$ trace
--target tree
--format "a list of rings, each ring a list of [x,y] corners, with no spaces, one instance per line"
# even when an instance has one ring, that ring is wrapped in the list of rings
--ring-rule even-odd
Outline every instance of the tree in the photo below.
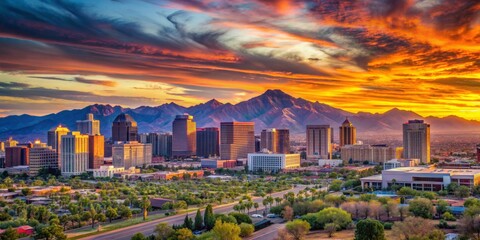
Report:
[[[190,230],[193,229],[193,220],[192,222],[191,218],[188,217],[188,212],[185,217],[183,226],[188,229]]]
[[[295,220],[290,222],[289,221],[286,225],[287,232],[292,235],[294,240],[302,240],[308,233],[310,229],[310,224],[306,221],[298,219]]]
[[[180,240],[191,240],[195,239],[195,238],[191,230],[187,228],[180,228],[182,229],[178,229],[175,234],[177,239]]]
[[[470,188],[466,186],[464,186],[462,185],[455,189],[454,194],[457,197],[461,198],[465,198],[470,196]]]
[[[330,191],[340,191],[342,186],[343,182],[344,181],[336,179],[334,180],[333,180],[328,189]]]
[[[22,194],[22,195],[27,196],[31,195],[32,194],[32,190],[29,188],[24,188],[21,190]]]
[[[154,232],[156,233],[156,238],[159,240],[166,240],[173,236],[175,234],[175,230],[170,226],[166,223],[158,223],[160,224],[156,225]]]
[[[433,239],[429,238],[429,234],[435,230],[435,226],[430,220],[419,217],[408,217],[402,222],[395,222],[392,228],[392,235],[397,237],[402,240],[421,239]],[[437,238],[434,239],[437,240]]]
[[[188,208],[188,206],[187,202],[186,202],[182,200],[178,201],[173,204],[173,207],[175,210],[186,209]]]
[[[132,212],[130,208],[126,206],[121,205],[119,208],[119,214],[121,218],[127,218],[127,219],[132,217]]]
[[[449,206],[448,202],[444,201],[446,200],[441,199],[437,201],[436,207],[436,211],[439,216],[443,215],[443,214],[449,210],[448,206]]]
[[[141,201],[140,205],[143,210],[143,220],[145,221],[148,216],[148,208],[150,207],[151,203],[147,196],[144,196]]]
[[[7,240],[18,239],[19,237],[19,233],[18,235],[17,230],[13,229],[11,226],[7,228],[4,233],[0,235],[0,240]]]
[[[285,206],[283,212],[283,217],[286,221],[290,221],[293,220],[294,214],[294,213],[293,209],[289,206]]]
[[[194,229],[198,231],[199,230],[203,229],[203,219],[201,214],[200,209],[198,209],[195,217],[194,228]]]
[[[276,236],[275,240],[293,240],[293,236],[286,230],[288,229],[282,228],[278,230],[277,237]]]
[[[352,223],[351,215],[345,211],[338,208],[330,207],[322,210],[317,213],[310,213],[306,215],[302,216],[301,220],[302,219],[308,222],[313,230],[324,229],[325,225],[329,223],[337,223],[340,229],[344,229]]]
[[[253,205],[253,206],[255,209],[255,213],[257,213],[258,212],[259,204],[258,202],[254,202]]]
[[[433,205],[431,201],[429,199],[423,198],[418,198],[411,200],[409,203],[409,210],[414,216],[426,218],[432,218],[434,209],[433,210]]]
[[[389,220],[391,216],[395,214],[398,210],[397,203],[391,199],[388,199],[384,205],[383,206],[384,209],[387,216],[388,221]]]
[[[204,224],[207,230],[212,230],[215,225],[215,217],[213,213],[213,209],[211,204],[207,205],[204,215]]]
[[[225,240],[240,240],[240,232],[241,230],[239,226],[235,224],[231,223],[225,223],[219,220],[215,222],[215,225],[212,231],[216,237],[216,239]]]
[[[245,223],[251,224],[252,222],[251,218],[247,215],[242,213],[231,212],[233,213],[229,213],[229,215],[234,217],[236,220],[238,224]]]
[[[243,238],[248,237],[252,235],[254,231],[255,230],[253,225],[252,224],[242,223],[239,225],[240,229],[240,236]]]
[[[105,215],[109,220],[110,224],[111,223],[113,218],[117,218],[119,216],[116,209],[111,207],[108,207],[105,213]]]
[[[325,225],[325,229],[328,234],[328,236],[329,238],[333,236],[336,231],[338,227],[338,225],[334,223],[329,223]]]
[[[480,200],[476,198],[472,197],[470,197],[466,199],[464,203],[464,207],[468,208],[469,207],[476,206],[480,206]]]
[[[146,240],[147,238],[141,233],[136,233],[132,236],[131,240]]]
[[[465,214],[460,220],[459,228],[460,232],[461,233],[469,239],[480,239],[480,216],[478,215],[469,215]]]
[[[382,223],[377,220],[369,219],[364,219],[366,220],[361,220],[357,223],[355,233],[355,240],[386,240],[384,232],[384,227]]]

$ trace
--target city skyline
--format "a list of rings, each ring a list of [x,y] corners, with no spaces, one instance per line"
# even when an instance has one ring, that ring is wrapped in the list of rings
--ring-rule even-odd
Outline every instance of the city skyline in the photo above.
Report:
[[[246,100],[268,89],[280,89],[308,100],[317,101],[350,111],[384,112],[394,107],[417,112],[424,116],[440,116],[455,115],[469,119],[480,120],[479,71],[479,24],[478,3],[474,1],[453,2],[445,1],[399,1],[394,4],[378,2],[367,4],[363,2],[265,1],[160,1],[105,1],[95,5],[80,1],[43,2],[21,1],[1,1],[0,6],[2,25],[0,29],[0,116],[25,113],[39,115],[100,103],[136,107],[142,105],[159,105],[172,101],[185,106],[191,106],[212,98],[233,103]]]

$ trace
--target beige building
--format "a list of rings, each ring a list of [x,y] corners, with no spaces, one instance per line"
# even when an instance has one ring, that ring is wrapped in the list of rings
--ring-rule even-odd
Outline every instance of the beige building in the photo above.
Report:
[[[404,158],[418,158],[423,163],[430,163],[430,125],[426,123],[422,120],[409,120],[408,123],[403,124],[403,136]]]
[[[113,145],[112,152],[113,162],[113,166],[117,168],[122,167],[126,169],[133,167],[141,167],[151,164],[152,160],[152,148],[151,144],[146,144],[140,143],[136,141],[131,141],[127,142],[117,142]]]
[[[90,169],[94,169],[98,168],[102,165],[104,164],[104,152],[105,146],[104,148],[105,143],[103,135],[89,135],[89,161],[88,168]]]
[[[254,153],[255,149],[254,122],[222,122],[220,129],[220,155],[222,160],[236,160],[246,158],[249,153]]]
[[[69,132],[68,134],[61,137],[61,151],[60,149],[61,169],[62,175],[65,176],[79,175],[87,171],[88,167],[89,153],[89,143],[88,145],[89,136],[87,135],[80,134],[80,132]]]
[[[331,159],[332,147],[331,141],[332,139],[332,133],[331,129],[329,125],[307,125],[306,129],[307,149],[307,159]]]
[[[358,144],[353,145],[346,145],[341,148],[341,158],[345,164],[351,162],[362,162],[367,161],[371,163],[379,163],[383,164],[383,162],[388,161],[392,159],[397,159],[402,158],[402,148],[398,148],[392,147],[385,145],[378,145]]]
[[[124,167],[119,167],[117,168],[111,165],[102,165],[104,166],[100,166],[98,169],[94,169],[92,170],[93,174],[93,177],[97,178],[100,177],[108,177],[112,178],[113,177],[115,173],[119,173],[132,174],[136,173],[135,168],[136,167],[132,167],[127,170],[126,171]]]
[[[347,145],[351,145],[356,143],[356,127],[354,127],[352,123],[347,118],[342,124],[339,129],[340,145],[341,146]]]
[[[184,115],[177,115],[175,119],[172,124],[172,155],[178,157],[187,157],[191,156],[196,155],[196,124],[191,115],[186,114]]]
[[[53,169],[59,169],[59,157],[57,152],[45,143],[38,140],[36,140],[33,145],[29,152],[29,170],[31,175],[37,175],[39,171],[43,168],[48,169],[48,168]]]
[[[284,169],[291,169],[300,167],[300,154],[279,154],[268,152],[261,153],[252,153],[248,154],[248,170],[252,172],[278,172]]]
[[[64,127],[61,125],[59,125],[59,126],[48,131],[47,135],[47,145],[52,147],[52,149],[55,149],[60,155],[61,144],[61,140],[62,136],[67,134],[71,131],[68,128]]]
[[[289,131],[288,129],[279,129],[271,128],[273,129],[268,129],[262,130],[261,135],[260,150],[265,149],[274,153],[283,153],[285,154],[290,152]]]
[[[95,120],[93,114],[90,113],[86,115],[86,119],[84,120],[78,120],[76,121],[77,131],[78,131],[82,134],[93,135],[100,135],[100,122],[99,120]]]

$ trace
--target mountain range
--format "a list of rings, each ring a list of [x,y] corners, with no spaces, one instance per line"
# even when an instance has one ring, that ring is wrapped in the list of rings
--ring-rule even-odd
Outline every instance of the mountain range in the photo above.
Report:
[[[394,108],[384,113],[369,113],[363,112],[353,113],[321,103],[293,97],[280,90],[267,90],[266,92],[258,96],[236,104],[222,103],[214,99],[201,104],[189,107],[184,107],[172,102],[155,107],[143,106],[136,108],[125,108],[118,106],[96,104],[88,106],[82,109],[67,110],[43,116],[17,115],[0,118],[0,139],[5,139],[11,136],[20,141],[31,141],[35,139],[46,140],[48,130],[60,124],[67,126],[71,130],[75,130],[75,121],[85,119],[86,113],[92,113],[96,119],[100,120],[101,126],[101,133],[107,136],[111,136],[111,123],[119,113],[128,113],[138,122],[139,132],[150,132],[171,131],[172,122],[177,114],[187,113],[193,115],[198,127],[220,126],[220,122],[229,121],[254,121],[256,134],[266,128],[289,128],[292,134],[304,134],[306,124],[330,124],[335,130],[336,136],[340,124],[347,118],[357,127],[357,136],[377,134],[401,134],[402,124],[410,119],[422,119],[431,124],[431,132],[436,133],[454,133],[480,131],[480,121],[468,120],[456,116],[438,117],[423,117],[414,112]]]

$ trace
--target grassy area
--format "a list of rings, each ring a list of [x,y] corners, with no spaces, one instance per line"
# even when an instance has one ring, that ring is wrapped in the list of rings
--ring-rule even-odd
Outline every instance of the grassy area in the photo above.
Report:
[[[139,217],[113,223],[108,223],[101,225],[101,229],[99,232],[97,228],[78,229],[78,231],[73,231],[68,234],[68,239],[73,239],[73,240],[91,236],[103,233],[130,226],[138,224],[152,221],[166,217],[164,214],[155,214],[148,216],[147,221],[143,221],[143,217]],[[189,212],[193,212],[197,210],[197,208],[189,208],[188,210],[182,211],[175,214],[178,215]]]

